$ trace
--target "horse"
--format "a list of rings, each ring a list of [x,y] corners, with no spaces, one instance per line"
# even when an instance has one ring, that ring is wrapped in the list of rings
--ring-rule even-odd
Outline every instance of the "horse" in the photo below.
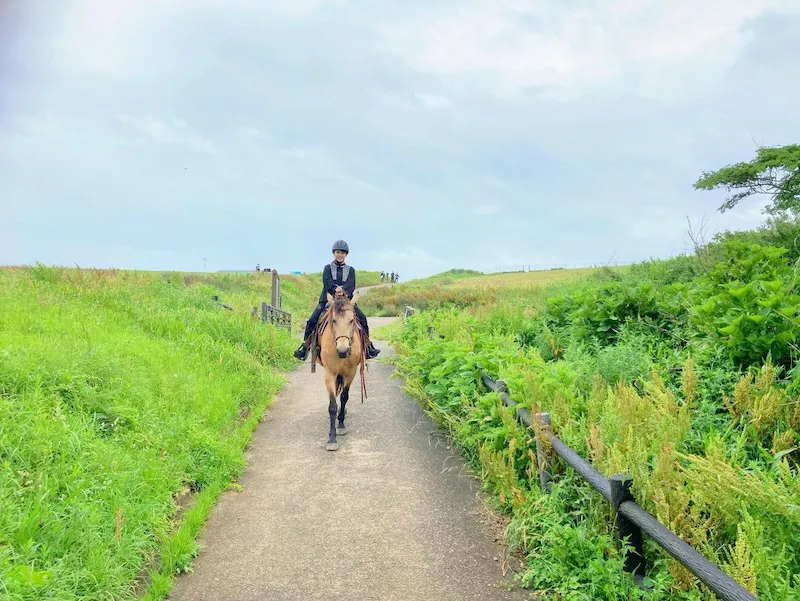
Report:
[[[326,448],[329,452],[338,450],[336,419],[337,415],[337,396],[341,397],[338,412],[338,433],[341,437],[347,433],[345,426],[346,406],[349,396],[350,387],[360,366],[361,370],[362,401],[365,390],[364,381],[365,340],[354,313],[354,302],[346,296],[333,297],[329,292],[327,295],[329,307],[320,318],[318,329],[318,342],[320,350],[319,361],[324,369],[324,379],[329,399],[329,411],[330,422],[329,437]],[[316,353],[316,344],[312,344],[312,351]],[[314,369],[315,356],[312,360],[312,372]]]

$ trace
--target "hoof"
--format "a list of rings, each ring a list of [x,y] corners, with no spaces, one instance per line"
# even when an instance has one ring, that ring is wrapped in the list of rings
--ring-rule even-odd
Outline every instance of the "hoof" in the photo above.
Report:
[[[339,448],[339,444],[335,442],[331,443],[327,443],[326,448],[326,450],[331,451],[337,451]]]
[[[347,435],[348,431],[345,426],[339,425],[341,426],[337,426],[337,434],[338,436],[342,436]]]

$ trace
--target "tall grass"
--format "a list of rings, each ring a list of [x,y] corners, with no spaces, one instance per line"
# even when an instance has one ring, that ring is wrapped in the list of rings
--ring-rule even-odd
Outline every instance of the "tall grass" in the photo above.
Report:
[[[160,598],[169,590],[173,574],[188,567],[196,550],[194,537],[213,501],[243,467],[243,450],[262,412],[285,380],[280,371],[292,366],[290,335],[252,319],[246,307],[267,292],[256,276],[160,274],[36,267],[0,271],[0,597],[14,601],[41,599],[107,599]],[[284,278],[285,300],[290,307],[310,306],[318,286],[311,280]],[[215,293],[238,310],[229,312],[209,299]],[[189,498],[193,506],[178,520],[175,515]]]
[[[536,296],[546,289],[551,289],[554,285],[575,282],[607,271],[613,273],[623,272],[625,268],[605,269],[594,269],[588,268],[539,271],[533,272],[483,275],[469,270],[453,270],[427,278],[371,291],[371,293],[359,302],[366,315],[389,316],[402,314],[405,306],[409,305],[419,310],[434,308],[463,308],[477,306],[492,306],[502,299],[505,304],[525,304],[532,296]]]
[[[409,391],[422,400],[430,415],[449,429],[499,507],[510,514],[509,542],[528,556],[528,566],[519,581],[544,599],[607,600],[650,599],[709,600],[715,598],[695,577],[649,540],[647,550],[651,590],[644,594],[622,570],[621,550],[615,543],[610,505],[561,463],[556,461],[553,494],[540,491],[531,431],[520,427],[495,393],[487,392],[480,381],[482,371],[505,380],[514,399],[533,412],[549,411],[555,432],[607,476],[624,472],[634,477],[634,495],[639,503],[763,601],[792,601],[800,598],[800,374],[796,344],[800,319],[800,280],[794,259],[776,248],[729,240],[711,246],[701,256],[643,263],[624,271],[600,270],[578,280],[524,289],[518,283],[482,292],[476,300],[440,298],[443,290],[433,281],[411,292],[431,301],[430,310],[412,315],[401,331],[385,331],[399,346],[398,364]],[[454,295],[468,279],[450,287]]]

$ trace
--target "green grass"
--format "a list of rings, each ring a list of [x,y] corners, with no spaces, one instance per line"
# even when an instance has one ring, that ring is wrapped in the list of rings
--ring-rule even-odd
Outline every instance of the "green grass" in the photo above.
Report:
[[[196,549],[195,537],[216,497],[243,469],[243,451],[260,416],[285,380],[281,372],[294,366],[290,335],[250,318],[249,306],[270,298],[264,276],[220,274],[155,274],[39,267],[0,270],[0,550],[0,597],[12,601],[42,599],[159,599],[169,590],[173,575],[189,567]],[[284,308],[297,312],[310,310],[320,287],[312,278],[283,276]],[[175,519],[180,502],[194,501],[179,522]],[[227,311],[209,300],[213,293],[236,309]]]
[[[404,325],[402,320],[399,320],[383,326],[376,327],[371,329],[370,333],[371,339],[378,340],[391,341],[397,339],[402,333]]]
[[[535,282],[530,274],[507,274],[458,279],[443,286],[441,278],[408,286],[398,303],[415,298],[425,310],[414,315],[401,327],[380,331],[397,344],[396,364],[409,392],[420,399],[426,411],[452,435],[466,460],[475,468],[496,508],[508,513],[507,543],[528,557],[518,582],[545,600],[628,601],[632,599],[700,601],[716,597],[650,539],[645,540],[653,589],[645,595],[623,571],[609,504],[559,459],[551,465],[554,478],[552,495],[540,490],[532,430],[519,427],[512,412],[480,382],[482,371],[505,381],[513,398],[532,413],[549,412],[554,432],[604,475],[631,474],[637,503],[763,601],[792,601],[800,597],[800,371],[796,343],[800,321],[800,265],[795,257],[777,248],[733,240],[709,245],[699,256],[647,262],[620,270],[602,269],[575,278]]]
[[[360,287],[376,285],[383,283],[380,279],[380,272],[376,271],[361,271],[357,270],[357,287]]]
[[[448,278],[453,279],[465,278],[485,275],[484,273],[476,270],[470,269],[454,268],[416,281],[431,281],[444,279]]]
[[[520,305],[528,303],[531,297],[540,295],[546,289],[583,280],[593,275],[605,273],[624,273],[627,267],[611,268],[562,269],[498,274],[482,274],[469,270],[455,269],[426,278],[373,290],[359,302],[366,315],[383,316],[401,315],[407,304],[419,310],[446,307],[462,308],[479,306],[490,307],[502,302]]]

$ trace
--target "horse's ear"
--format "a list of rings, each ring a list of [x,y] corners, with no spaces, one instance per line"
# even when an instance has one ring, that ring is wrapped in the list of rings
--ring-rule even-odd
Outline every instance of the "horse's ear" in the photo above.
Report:
[[[334,300],[333,296],[329,293],[327,293],[327,301],[332,304],[334,301]]]

